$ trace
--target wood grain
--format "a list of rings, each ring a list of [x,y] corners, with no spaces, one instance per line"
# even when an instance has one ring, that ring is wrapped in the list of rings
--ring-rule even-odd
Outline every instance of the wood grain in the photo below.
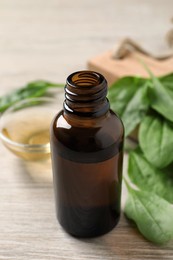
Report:
[[[140,1],[136,0],[127,1],[85,0],[62,0],[0,0],[0,94],[3,94],[16,87],[22,85],[28,81],[41,78],[63,82],[68,74],[76,70],[85,68],[88,59],[111,48],[117,40],[125,36],[129,36],[156,50],[164,46],[163,37],[170,28],[169,20],[172,15],[172,0],[161,1],[157,0]],[[134,226],[127,221],[123,214],[119,226],[107,235],[93,239],[75,239],[64,232],[57,222],[55,216],[51,166],[50,161],[44,162],[25,162],[12,155],[1,143],[0,146],[0,260],[39,260],[55,259],[78,260],[94,259],[135,260],[164,260],[173,259],[173,243],[168,244],[164,247],[158,247],[148,242],[142,237]],[[123,187],[123,205],[126,197],[126,192]]]

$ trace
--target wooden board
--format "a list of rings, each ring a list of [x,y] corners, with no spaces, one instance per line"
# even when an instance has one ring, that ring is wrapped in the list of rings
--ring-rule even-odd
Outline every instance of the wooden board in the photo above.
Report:
[[[109,85],[111,84],[119,78],[124,76],[131,75],[136,75],[144,77],[148,77],[148,73],[147,72],[144,68],[140,61],[143,61],[156,76],[160,76],[168,73],[173,72],[173,57],[166,60],[160,61],[157,60],[145,55],[138,52],[134,52],[130,54],[123,59],[118,59],[118,60],[113,57],[115,52],[111,51],[111,50],[92,58],[88,61],[88,68],[95,71],[99,72],[104,75],[107,80]]]

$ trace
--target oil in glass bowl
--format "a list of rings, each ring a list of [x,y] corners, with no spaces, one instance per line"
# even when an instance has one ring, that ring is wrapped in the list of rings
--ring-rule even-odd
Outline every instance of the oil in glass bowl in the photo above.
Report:
[[[24,159],[29,160],[41,160],[48,159],[50,156],[49,130],[51,122],[54,116],[57,112],[62,106],[61,101],[56,99],[50,98],[35,98],[31,99],[27,99],[17,103],[13,106],[8,109],[2,116],[0,122],[0,136],[5,146],[11,151],[18,156]]]

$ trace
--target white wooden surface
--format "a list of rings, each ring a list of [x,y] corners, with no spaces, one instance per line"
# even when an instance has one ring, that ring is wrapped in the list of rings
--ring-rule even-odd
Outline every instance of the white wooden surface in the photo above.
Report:
[[[170,19],[172,15],[173,5],[172,0],[148,0],[144,1],[134,0],[122,1],[110,0],[60,0],[0,0],[0,95],[31,80],[40,79],[46,79],[58,82],[64,82],[69,73],[86,67],[86,63],[89,58],[113,47],[116,41],[126,36],[130,36],[156,52],[164,48],[165,44],[163,38],[166,33],[171,27]],[[158,247],[146,241],[132,225],[127,221],[123,215],[119,224],[113,231],[106,235],[95,239],[79,240],[71,237],[63,231],[57,222],[55,216],[52,182],[52,176],[50,161],[43,163],[24,162],[14,156],[0,144],[0,259],[23,260],[72,259],[76,260],[93,259],[137,260],[152,259],[162,260],[173,259],[173,244],[171,243],[164,247]],[[126,198],[123,193],[123,200]]]

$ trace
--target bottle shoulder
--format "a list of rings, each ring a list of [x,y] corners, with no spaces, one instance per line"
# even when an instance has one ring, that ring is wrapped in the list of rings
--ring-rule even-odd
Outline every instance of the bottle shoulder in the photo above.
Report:
[[[104,128],[105,126],[109,127],[110,126],[119,128],[119,130],[123,132],[124,131],[124,127],[122,121],[118,116],[117,114],[116,114],[110,109],[108,113],[105,116],[97,118],[83,118],[79,117],[69,118],[65,116],[64,110],[62,110],[54,117],[53,121],[53,125],[56,129],[60,128],[71,129],[72,127],[77,129],[81,129],[81,130],[85,128],[89,129],[90,128]]]
[[[108,148],[109,147],[116,144],[118,142],[123,142],[124,134],[124,130],[123,125],[121,121],[114,112],[110,110],[108,114],[105,117],[93,120],[80,119],[77,123],[67,119],[62,111],[57,115],[53,121],[51,129],[51,135],[54,139],[64,144],[65,146],[78,151],[84,150],[89,152],[91,151],[95,151]]]

